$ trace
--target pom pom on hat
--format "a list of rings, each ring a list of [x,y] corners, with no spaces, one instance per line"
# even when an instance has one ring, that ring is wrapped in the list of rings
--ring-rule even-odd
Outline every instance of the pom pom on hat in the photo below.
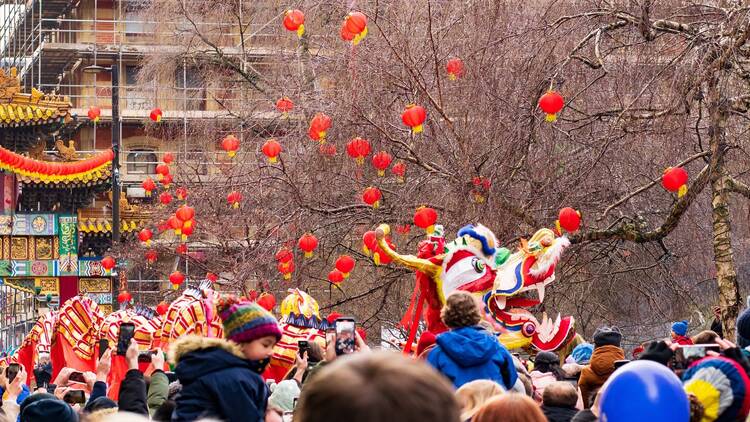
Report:
[[[680,336],[686,336],[688,329],[688,322],[687,320],[684,320],[673,323],[671,328],[674,333]]]
[[[571,353],[571,357],[576,361],[574,362],[580,365],[585,365],[589,363],[593,352],[594,346],[589,343],[583,343],[576,346]]]
[[[744,420],[750,409],[750,397],[747,389],[750,381],[744,371],[736,362],[724,357],[707,357],[693,364],[683,375],[683,382],[685,391],[696,396],[704,409],[704,420]]]
[[[274,316],[257,304],[249,301],[243,301],[234,296],[226,296],[219,299],[216,304],[216,307],[223,324],[226,338],[239,343],[244,343],[269,336],[274,336],[278,341],[282,335],[280,328]]]

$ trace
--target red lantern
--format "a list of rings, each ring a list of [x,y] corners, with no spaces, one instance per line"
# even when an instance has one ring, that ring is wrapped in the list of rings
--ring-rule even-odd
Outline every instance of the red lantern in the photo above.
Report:
[[[310,122],[310,126],[308,131],[308,135],[312,140],[321,141],[321,142],[325,140],[328,129],[331,127],[332,121],[330,117],[323,113],[317,113]]]
[[[284,16],[283,23],[284,27],[289,31],[296,31],[299,38],[303,36],[305,29],[304,23],[305,21],[305,17],[303,12],[299,10],[295,9],[291,9],[286,11]]]
[[[423,132],[423,124],[426,119],[426,110],[422,106],[411,104],[406,106],[406,108],[402,114],[402,121],[405,125],[410,127],[413,134],[417,134]]]
[[[349,42],[353,41],[355,37],[355,35],[347,30],[345,25],[342,25],[342,27],[340,33],[342,40]]]
[[[275,105],[277,110],[285,114],[293,110],[294,106],[294,104],[291,99],[290,99],[286,97],[282,97],[277,100]]]
[[[228,194],[227,195],[226,199],[229,204],[232,208],[237,209],[240,207],[240,203],[242,199],[243,198],[241,193],[237,191],[233,191]]]
[[[269,312],[273,312],[272,311],[276,305],[276,300],[274,296],[270,293],[264,292],[256,299],[256,303],[263,308]]]
[[[181,243],[176,247],[175,252],[179,255],[183,255],[187,253],[188,249],[187,245],[185,243]]]
[[[375,231],[366,231],[363,236],[363,251],[366,255],[370,255],[377,247],[377,240]]]
[[[178,199],[180,200],[184,200],[187,198],[188,194],[188,192],[186,188],[184,187],[178,187],[175,191],[175,193]]]
[[[373,262],[377,265],[386,265],[392,262],[392,258],[381,249],[379,245],[373,250]],[[386,241],[391,249],[395,249],[389,237],[386,237]]]
[[[349,142],[346,147],[347,153],[351,158],[355,159],[358,165],[363,164],[366,156],[370,153],[371,149],[369,141],[360,137],[356,137]]]
[[[192,235],[194,231],[194,225],[183,225],[182,229],[181,230],[182,240],[185,241],[187,240],[188,236]]]
[[[234,158],[240,146],[240,141],[235,136],[230,134],[222,140],[221,145],[222,149],[224,149],[229,157]]]
[[[145,192],[146,196],[150,197],[152,193],[152,192],[156,187],[156,186],[153,180],[149,177],[144,180],[141,185]]]
[[[181,205],[177,210],[175,214],[182,222],[186,222],[194,218],[195,213],[194,209],[192,207],[185,205]]]
[[[161,163],[155,167],[155,170],[159,177],[159,180],[163,180],[163,177],[170,174],[169,166],[167,164]]]
[[[145,258],[149,264],[152,264],[156,262],[158,258],[158,253],[154,250],[148,250],[144,255]]]
[[[282,149],[281,145],[274,139],[269,139],[271,140],[266,141],[262,147],[262,152],[268,159],[271,164],[276,163],[278,155],[281,153]]]
[[[214,273],[210,272],[209,271],[206,275],[206,279],[214,283],[218,281],[218,275]]]
[[[464,71],[464,64],[460,58],[453,58],[448,61],[446,65],[446,69],[448,76],[450,80],[455,80],[463,75]]]
[[[542,96],[539,100],[539,106],[542,111],[547,114],[545,120],[548,122],[553,122],[557,119],[556,115],[563,109],[564,105],[564,101],[562,96],[558,92],[550,90]]]
[[[87,114],[89,119],[93,121],[94,123],[98,123],[100,120],[101,113],[101,109],[100,108],[95,106],[91,106],[89,109]]]
[[[167,192],[164,192],[159,195],[159,200],[162,204],[167,205],[171,202],[173,198],[171,194]]]
[[[559,212],[559,217],[557,223],[560,227],[568,232],[575,232],[580,228],[581,218],[580,212],[570,207],[564,207]]]
[[[173,182],[173,178],[171,174],[167,174],[163,176],[162,176],[160,181],[164,187],[164,188],[168,189],[172,183]]]
[[[392,161],[392,157],[387,151],[381,151],[373,156],[372,161],[373,166],[377,169],[378,176],[382,177],[385,175],[385,171],[389,166]]]
[[[319,152],[323,155],[330,157],[332,157],[336,155],[337,149],[335,145],[334,144],[326,143],[322,143],[319,148]]]
[[[145,228],[138,232],[138,237],[141,242],[145,243],[145,246],[150,246],[152,237],[153,235],[152,231],[149,229]]]
[[[433,208],[422,206],[417,209],[415,213],[413,221],[415,225],[425,230],[427,234],[432,234],[434,230],[434,225],[437,220],[437,212]]]
[[[285,262],[279,262],[277,266],[277,268],[282,275],[285,280],[287,280],[291,279],[293,273],[295,268],[294,262],[291,259],[290,261],[283,263]]]
[[[177,286],[182,284],[184,282],[185,278],[185,277],[182,273],[178,271],[173,271],[169,276],[169,281],[173,286]]]
[[[125,291],[122,291],[118,294],[117,299],[118,303],[122,304],[123,303],[128,303],[132,300],[132,296],[129,292]]]
[[[102,267],[106,270],[111,270],[116,267],[116,262],[114,258],[110,256],[105,256],[101,261],[101,263]]]
[[[152,109],[150,113],[150,119],[154,122],[160,122],[162,119],[162,113],[161,109],[157,107],[157,108]]]
[[[156,308],[156,312],[158,315],[162,315],[162,316],[166,314],[169,308],[169,306],[165,301],[164,303],[163,301],[159,303]]]
[[[328,280],[333,284],[337,285],[344,281],[345,278],[342,272],[337,269],[333,269],[335,270],[330,271],[328,275]]]
[[[664,172],[662,176],[662,184],[665,189],[671,192],[677,192],[679,197],[683,197],[687,190],[688,173],[683,167],[669,167]]]
[[[344,278],[349,278],[350,272],[354,269],[355,265],[355,260],[351,256],[347,255],[342,255],[336,260],[335,265],[336,269],[343,273]]]
[[[342,37],[347,41],[352,41],[353,45],[356,45],[366,36],[368,31],[367,26],[367,19],[365,15],[360,12],[350,12],[345,18],[342,28]],[[354,38],[348,39],[349,35],[345,37],[344,33],[352,34]]]
[[[293,258],[293,254],[290,250],[286,248],[283,248],[276,252],[275,259],[280,263],[286,263],[290,262]]]
[[[169,164],[173,162],[174,158],[173,154],[171,153],[165,153],[163,156],[163,161],[165,164]]]
[[[364,190],[362,197],[363,201],[374,208],[378,208],[380,204],[380,200],[382,197],[381,191],[375,187],[369,187]]]
[[[309,258],[313,256],[313,251],[317,248],[318,244],[318,239],[313,235],[309,233],[305,233],[298,241],[298,246],[304,253],[304,258]]]
[[[181,230],[183,226],[183,222],[179,218],[175,216],[170,216],[167,222],[170,227],[174,230],[176,234],[181,234]]]
[[[400,183],[404,183],[405,181],[405,175],[406,167],[405,163],[401,162],[397,162],[399,163],[394,164],[391,170],[392,173],[397,176]]]

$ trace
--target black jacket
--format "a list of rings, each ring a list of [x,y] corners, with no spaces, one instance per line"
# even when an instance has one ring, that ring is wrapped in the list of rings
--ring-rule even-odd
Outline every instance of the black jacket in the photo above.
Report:
[[[264,421],[268,394],[267,387],[259,373],[257,363],[244,359],[238,346],[226,340],[189,336],[177,341],[173,346],[173,359],[177,364],[175,372],[183,388],[176,400],[176,407],[171,421],[191,421],[201,418],[213,418],[230,422],[260,422]]]
[[[599,420],[598,419],[589,408],[578,412],[575,417],[570,421],[573,422],[596,422]]]
[[[131,369],[126,374],[120,385],[120,389],[118,399],[118,407],[119,411],[136,413],[147,417],[149,416],[147,404],[147,390],[145,381],[142,373],[137,369]]]
[[[558,407],[548,406],[542,405],[541,409],[547,418],[549,422],[569,422],[574,418],[579,411],[573,407]]]

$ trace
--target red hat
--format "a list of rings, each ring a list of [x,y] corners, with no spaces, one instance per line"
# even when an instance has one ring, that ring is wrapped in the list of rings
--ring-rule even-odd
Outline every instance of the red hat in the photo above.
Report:
[[[424,351],[426,349],[436,343],[436,335],[429,331],[426,331],[421,334],[417,345],[416,356],[420,356]]]
[[[328,315],[327,320],[330,325],[333,325],[337,319],[341,318],[342,316],[343,315],[337,312],[332,312],[332,313]]]

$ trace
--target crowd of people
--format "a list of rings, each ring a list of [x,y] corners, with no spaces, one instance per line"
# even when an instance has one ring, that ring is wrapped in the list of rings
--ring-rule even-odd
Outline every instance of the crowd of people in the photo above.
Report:
[[[112,365],[112,349],[108,349],[99,360],[95,370],[74,378],[75,369],[62,368],[53,381],[50,362],[42,357],[35,372],[36,389],[30,389],[23,366],[11,381],[0,370],[0,388],[2,392],[1,422],[138,421],[184,421],[203,420],[288,422],[377,421],[483,422],[488,421],[531,422],[631,421],[633,413],[622,409],[635,406],[649,421],[649,406],[661,406],[672,421],[724,421],[745,420],[750,412],[750,351],[750,310],[745,311],[736,322],[738,346],[722,339],[720,332],[704,331],[689,337],[688,321],[674,322],[670,338],[641,345],[628,359],[621,345],[622,335],[616,327],[599,327],[589,343],[577,340],[564,355],[545,351],[529,357],[511,353],[498,341],[473,295],[458,291],[448,297],[440,317],[449,330],[438,335],[422,333],[413,356],[369,349],[359,332],[355,334],[354,354],[337,354],[335,332],[327,332],[325,349],[313,342],[298,354],[296,363],[282,382],[268,382],[261,377],[282,334],[276,318],[255,303],[225,297],[216,304],[226,333],[223,339],[187,336],[172,345],[168,358],[160,351],[153,355],[150,367],[142,373],[138,365],[138,345],[133,339],[124,355],[128,370],[118,386],[107,385]],[[659,388],[671,382],[679,390],[671,400],[659,399]],[[624,373],[646,382],[638,388],[629,387]],[[117,388],[116,401],[109,398],[112,388]],[[639,401],[638,395],[652,395]],[[657,375],[668,383],[659,384]]]

